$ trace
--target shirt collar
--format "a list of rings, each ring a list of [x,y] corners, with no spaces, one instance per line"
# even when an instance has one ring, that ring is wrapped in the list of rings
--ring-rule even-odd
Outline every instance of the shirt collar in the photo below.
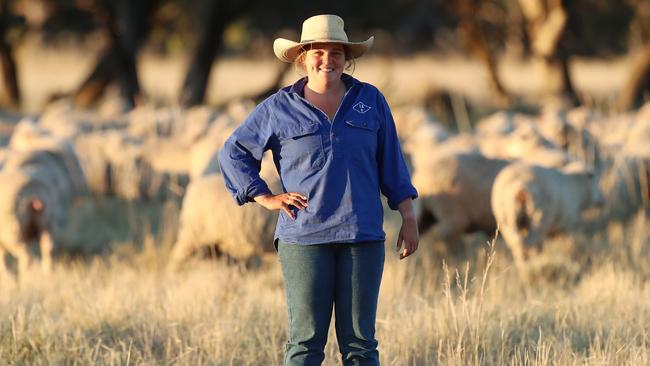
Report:
[[[285,88],[286,91],[290,93],[295,93],[299,95],[304,97],[303,93],[305,84],[307,83],[307,77],[303,77],[297,81],[292,85],[288,88]],[[355,84],[359,83],[359,81],[350,75],[343,73],[341,79],[344,83],[347,91]]]

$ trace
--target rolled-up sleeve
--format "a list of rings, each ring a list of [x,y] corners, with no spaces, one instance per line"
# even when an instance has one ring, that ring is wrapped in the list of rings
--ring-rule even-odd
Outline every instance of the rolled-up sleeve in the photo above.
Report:
[[[378,145],[377,156],[379,171],[379,176],[380,188],[383,195],[387,197],[388,204],[391,209],[396,210],[399,203],[408,198],[415,199],[418,195],[416,189],[412,184],[406,163],[402,153],[394,121],[389,107],[383,95],[379,94],[377,104],[380,108],[383,122],[378,132]]]
[[[261,162],[264,151],[268,149],[268,144],[271,133],[270,123],[271,119],[271,112],[266,103],[261,103],[251,114],[233,133],[226,141],[219,154],[220,168],[228,191],[232,194],[236,201],[240,205],[253,201],[253,198],[259,195],[272,193],[265,181],[260,176]]]

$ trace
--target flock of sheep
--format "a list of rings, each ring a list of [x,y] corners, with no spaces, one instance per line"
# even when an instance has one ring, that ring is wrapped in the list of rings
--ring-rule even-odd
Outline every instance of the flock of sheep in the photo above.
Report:
[[[273,250],[272,242],[277,215],[251,203],[240,208],[226,191],[220,175],[216,155],[225,140],[255,106],[250,102],[233,103],[220,112],[204,107],[189,109],[143,107],[118,117],[102,117],[100,113],[79,111],[62,101],[51,106],[37,119],[26,117],[15,123],[0,120],[0,279],[11,276],[4,260],[6,253],[16,258],[18,273],[34,262],[34,248],[40,248],[41,265],[46,272],[52,268],[52,253],[63,239],[61,234],[77,201],[112,196],[125,201],[183,199],[177,236],[168,267],[175,271],[200,248],[210,246],[233,259],[246,261]],[[577,109],[567,112],[547,111],[535,116],[506,112],[499,112],[478,122],[473,133],[451,133],[421,108],[395,109],[394,118],[420,199],[416,201],[422,246],[434,241],[445,243],[451,249],[457,247],[465,233],[481,230],[493,236],[497,226],[520,269],[550,235],[571,230],[581,221],[583,210],[601,205],[606,215],[626,215],[649,205],[650,131],[650,108],[650,103],[636,112],[608,117],[590,109]],[[262,165],[262,175],[273,189],[280,190],[280,183],[269,155]]]
[[[473,133],[451,134],[424,112],[416,109],[395,115],[398,130],[403,131],[403,148],[411,160],[413,181],[419,192],[419,227],[423,242],[442,241],[452,250],[458,245],[463,234],[481,230],[492,237],[498,228],[511,252],[517,268],[524,269],[526,260],[541,250],[544,240],[554,235],[575,229],[582,222],[584,210],[598,206],[602,215],[611,218],[622,218],[648,206],[650,170],[650,103],[636,112],[609,117],[584,107],[566,112],[545,111],[537,116],[500,112],[478,122]]]

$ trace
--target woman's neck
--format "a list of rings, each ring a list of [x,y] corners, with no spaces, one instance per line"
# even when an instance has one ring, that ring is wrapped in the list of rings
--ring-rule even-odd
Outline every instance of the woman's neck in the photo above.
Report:
[[[329,83],[319,82],[309,78],[306,87],[313,92],[322,96],[333,95],[337,95],[345,90],[345,86],[342,80],[340,79],[333,83]]]
[[[307,100],[320,109],[328,116],[330,120],[333,120],[336,111],[345,93],[346,89],[345,85],[342,81],[335,85],[310,84],[308,81],[304,88],[304,96]]]

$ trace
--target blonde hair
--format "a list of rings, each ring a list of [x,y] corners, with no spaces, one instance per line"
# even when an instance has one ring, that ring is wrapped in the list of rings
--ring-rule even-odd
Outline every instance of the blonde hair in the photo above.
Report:
[[[305,69],[304,63],[306,56],[307,51],[311,50],[312,43],[302,47],[298,55],[294,61],[293,66],[298,74],[304,76],[306,72],[306,67]],[[350,53],[348,47],[345,45],[343,45],[345,55],[346,63],[344,70],[348,71],[352,70],[348,73],[353,74],[356,67],[356,63],[354,58],[350,57]]]

